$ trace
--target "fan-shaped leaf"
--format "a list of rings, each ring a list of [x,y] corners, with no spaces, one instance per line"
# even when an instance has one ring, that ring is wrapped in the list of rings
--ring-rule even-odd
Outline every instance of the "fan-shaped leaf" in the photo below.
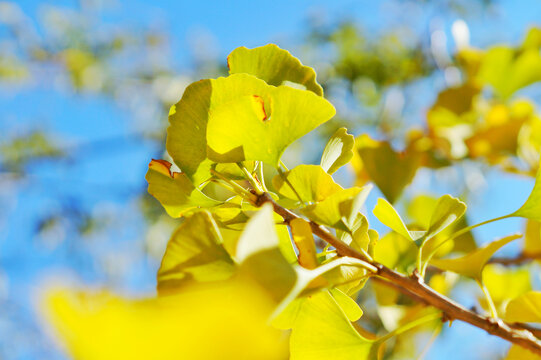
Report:
[[[537,173],[535,183],[531,193],[525,203],[516,211],[511,215],[527,218],[532,220],[541,221],[541,162]]]
[[[292,200],[298,200],[297,196],[291,187],[293,187],[303,202],[308,203],[324,201],[329,196],[342,190],[341,186],[334,182],[333,178],[320,166],[316,165],[300,165],[288,171],[283,175],[276,175],[273,179],[273,185],[279,194]]]
[[[240,47],[232,51],[228,57],[228,65],[230,74],[243,73],[247,73],[255,76],[271,85],[278,86],[287,81],[305,86],[307,90],[309,90],[320,96],[323,96],[323,89],[316,81],[316,73],[312,68],[305,66],[295,57],[291,55],[288,51],[284,50],[273,44],[269,44],[264,46],[251,49],[244,47]]]
[[[498,240],[494,241],[483,247],[462,257],[451,259],[432,259],[429,263],[443,270],[451,271],[480,281],[482,280],[482,271],[484,267],[496,251],[508,243],[521,237],[521,234],[514,234],[516,235],[511,235]]]
[[[505,316],[506,320],[510,322],[532,322],[541,323],[541,292],[533,291],[525,293],[510,301],[507,306]]]
[[[347,133],[347,128],[339,128],[328,141],[325,147],[322,155],[320,164],[323,169],[330,174],[334,173],[338,169],[349,162],[353,156],[353,150],[355,141],[353,135]]]
[[[235,264],[221,244],[221,238],[216,224],[209,213],[205,211],[197,213],[185,220],[173,235],[168,244],[158,273],[158,293],[169,293],[191,281],[202,282],[224,280],[232,276],[235,270]]]
[[[170,172],[171,163],[164,160],[152,160],[149,165],[149,168],[146,175],[146,179],[149,185],[148,192],[156,198],[162,205],[170,216],[175,217],[180,217],[184,214],[192,210],[199,208],[208,208],[220,205],[220,202],[210,198],[194,187],[192,183],[184,173]]]
[[[240,78],[241,84],[251,82],[261,82],[263,87],[262,91],[243,96],[238,96],[216,108],[211,109],[208,120],[206,137],[209,148],[208,154],[210,159],[216,162],[238,162],[246,160],[260,160],[276,167],[284,150],[291,143],[330,119],[335,113],[335,109],[327,100],[308,91],[295,89],[287,86],[274,87],[267,85],[261,80],[246,74],[238,74],[225,78],[221,78],[213,82],[212,94],[228,90],[229,86],[218,87],[218,83],[229,83],[231,77]]]

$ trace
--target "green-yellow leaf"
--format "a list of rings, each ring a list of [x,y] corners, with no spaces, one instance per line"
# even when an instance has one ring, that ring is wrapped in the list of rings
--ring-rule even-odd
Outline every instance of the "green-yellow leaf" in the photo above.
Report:
[[[241,97],[266,94],[268,87],[264,82],[253,77],[245,75],[237,75],[226,78],[200,80],[187,87],[180,101],[171,108],[169,115],[170,126],[167,131],[166,149],[180,169],[197,185],[211,177],[210,170],[212,163],[207,157],[207,127],[209,116],[217,107],[231,102]]]
[[[244,47],[240,47],[234,50],[228,57],[229,74],[243,73],[247,73],[255,76],[271,85],[278,86],[287,81],[305,86],[307,90],[309,90],[320,96],[323,96],[323,90],[316,80],[316,73],[311,67],[305,66],[295,57],[288,52],[273,44],[269,44],[264,46],[251,49]]]
[[[498,311],[498,314],[505,314],[504,306],[512,299],[531,290],[531,286],[530,271],[526,268],[510,268],[497,264],[488,264],[483,271],[483,282],[487,289]],[[488,309],[488,305],[484,299],[480,299],[480,303],[484,308]]]
[[[236,254],[237,259],[240,264],[239,273],[243,276],[247,276],[254,279],[267,291],[273,299],[279,302],[290,292],[297,280],[296,272],[283,255],[279,248],[279,242],[274,223],[272,206],[266,203],[250,220],[247,224],[238,242]]]
[[[397,233],[412,241],[415,241],[423,236],[425,232],[415,231],[409,231],[398,213],[390,203],[383,198],[379,198],[375,207],[373,211],[374,216],[379,220],[385,225]]]
[[[372,140],[368,135],[363,135],[356,139],[357,148],[357,152],[361,160],[361,168],[357,170],[363,173],[371,179],[380,190],[390,203],[394,203],[401,194],[403,190],[413,179],[421,163],[421,157],[419,153],[410,149],[403,152],[398,152],[393,149],[389,142]]]
[[[320,360],[334,359],[338,360],[361,359],[368,359],[373,347],[374,342],[362,337],[355,329],[337,302],[329,292],[320,292],[310,297],[300,299],[292,325],[292,331],[290,339],[290,352],[292,360]]]
[[[235,264],[221,244],[221,237],[216,224],[208,212],[204,211],[197,213],[186,219],[173,235],[168,244],[158,272],[158,283],[157,287],[160,294],[176,291],[183,285],[193,281],[202,282],[224,280],[232,276],[235,271]]]
[[[532,220],[541,221],[541,162],[538,170],[533,190],[524,204],[516,211],[511,215],[527,218]]]
[[[448,195],[444,195],[439,198],[435,209],[430,218],[430,224],[426,234],[425,233],[425,238],[431,238],[455,222],[462,217],[466,210],[466,204],[458,199]]]
[[[541,292],[535,291],[531,291],[526,293],[525,293],[510,301],[507,306],[505,315],[505,319],[510,322],[532,322],[541,323]]]
[[[322,155],[320,164],[323,169],[330,174],[334,173],[336,171],[341,167],[349,162],[353,156],[353,149],[355,142],[353,135],[347,133],[347,128],[339,128],[328,141],[325,147]]]
[[[172,172],[170,170],[171,164],[164,160],[152,160],[149,165],[149,168],[146,175],[146,179],[149,185],[147,191],[159,201],[171,217],[180,217],[186,213],[199,208],[208,208],[220,205],[222,203],[208,197],[198,189],[196,189],[188,177],[184,173]]]
[[[321,166],[315,165],[300,165],[288,171],[283,175],[276,175],[273,179],[273,185],[280,195],[295,201],[299,199],[291,187],[293,187],[304,203],[321,202],[331,195],[342,190],[342,187],[336,183],[333,179]]]
[[[323,225],[325,225],[344,231],[352,231],[347,224],[349,215],[351,214],[351,208],[357,196],[364,188],[354,187],[348,189],[344,189],[331,195],[321,202],[308,206],[302,209],[301,212],[311,220]]]
[[[523,236],[520,234],[514,234],[492,242],[487,245],[461,257],[452,259],[432,259],[429,263],[443,270],[450,271],[481,281],[482,279],[482,270],[493,255],[497,251],[502,247],[512,241]]]
[[[296,89],[286,86],[273,87],[250,75],[244,74],[238,74],[227,77],[213,80],[212,94],[224,91],[229,91],[231,78],[238,79],[241,85],[259,81],[262,90],[248,95],[236,97],[211,110],[208,120],[206,137],[209,148],[207,152],[209,158],[216,162],[240,162],[246,160],[256,160],[265,162],[277,167],[281,156],[288,145],[333,117],[335,113],[334,107],[325,99],[309,91]],[[217,86],[222,83],[227,85]],[[235,86],[239,86],[235,81]]]

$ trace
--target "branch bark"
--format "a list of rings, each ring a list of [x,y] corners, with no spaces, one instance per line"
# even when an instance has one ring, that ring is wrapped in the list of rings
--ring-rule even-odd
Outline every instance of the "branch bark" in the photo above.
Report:
[[[348,256],[365,261],[377,268],[376,276],[384,280],[382,282],[387,284],[416,300],[441,310],[445,320],[459,320],[470,324],[484,330],[488,333],[499,337],[527,349],[536,354],[541,355],[541,341],[533,335],[532,330],[518,324],[507,324],[503,320],[480,315],[467,309],[461,305],[430,288],[415,271],[409,278],[385,266],[366,257],[337,238],[321,225],[311,221],[310,225],[313,233],[335,248],[339,256]],[[254,204],[259,207],[265,203],[272,204],[274,211],[281,216],[288,225],[291,220],[300,217],[289,210],[277,204],[267,192],[260,195],[255,195]]]

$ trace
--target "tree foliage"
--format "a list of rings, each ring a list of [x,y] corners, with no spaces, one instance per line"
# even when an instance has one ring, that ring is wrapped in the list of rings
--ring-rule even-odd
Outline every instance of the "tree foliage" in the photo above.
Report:
[[[295,141],[334,117],[334,107],[326,98],[313,70],[276,45],[234,50],[228,58],[229,76],[193,82],[170,112],[166,147],[179,172],[166,160],[151,160],[147,174],[148,191],[159,201],[170,216],[184,219],[168,243],[158,274],[158,298],[139,301],[115,298],[108,294],[86,294],[58,291],[48,295],[45,310],[72,354],[80,359],[139,358],[207,358],[382,359],[400,355],[400,339],[428,332],[438,333],[445,322],[465,321],[513,343],[507,359],[515,359],[523,351],[532,358],[541,355],[539,331],[521,323],[539,322],[539,293],[531,290],[530,280],[520,269],[495,271],[489,261],[512,264],[514,260],[493,258],[498,249],[523,235],[501,233],[501,238],[477,247],[471,229],[509,217],[521,217],[529,221],[521,256],[526,270],[539,256],[541,209],[541,172],[539,168],[539,120],[531,101],[513,97],[517,91],[539,80],[539,29],[532,29],[520,47],[496,47],[483,51],[466,47],[456,55],[463,77],[462,83],[442,90],[428,113],[425,129],[408,131],[402,152],[395,149],[391,138],[375,139],[366,133],[355,138],[339,128],[325,146],[319,165],[303,164],[288,169],[282,160],[283,152]],[[467,204],[456,195],[403,199],[403,192],[421,167],[435,171],[467,161],[498,165],[505,171],[537,177],[531,195],[518,210],[513,209],[499,217],[468,226]],[[452,288],[469,277],[475,280],[484,296],[479,301],[483,314],[463,308],[448,298]],[[350,59],[348,27],[335,37],[344,44],[336,67],[351,81],[361,72],[347,67],[371,62]],[[333,173],[349,163],[356,171],[357,185],[345,189],[334,180]],[[365,202],[372,188],[371,182],[383,193],[374,209],[366,209]],[[367,223],[369,211],[389,229],[381,235]],[[521,281],[514,291],[503,291],[503,285]],[[400,211],[393,205],[402,200],[408,211]],[[365,306],[375,308],[374,315],[362,310]],[[107,323],[106,332],[99,325]]]

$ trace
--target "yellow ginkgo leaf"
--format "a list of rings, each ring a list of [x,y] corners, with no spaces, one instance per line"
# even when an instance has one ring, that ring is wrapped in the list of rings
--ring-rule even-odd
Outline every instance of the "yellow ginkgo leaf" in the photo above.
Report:
[[[512,241],[523,236],[520,234],[514,234],[492,242],[487,245],[461,257],[452,259],[432,259],[429,263],[443,270],[450,271],[481,281],[482,281],[482,270],[493,255],[497,251],[502,247]]]
[[[227,59],[230,74],[245,73],[253,75],[271,85],[277,86],[281,85],[286,81],[304,86],[308,90],[314,92],[316,95],[323,96],[323,90],[316,80],[316,73],[311,67],[305,66],[295,57],[286,50],[280,48],[274,44],[267,45],[251,49],[244,47],[240,47],[232,51],[229,55]]]
[[[268,326],[267,322],[275,304],[258,285],[241,280],[230,280],[225,282],[216,282],[188,286],[178,295],[142,300],[131,300],[114,296],[106,292],[94,293],[77,292],[72,290],[52,290],[48,292],[42,305],[42,311],[70,355],[79,360],[156,359],[270,359],[287,359],[287,349],[281,332]]]
[[[510,322],[532,322],[541,323],[541,292],[535,291],[530,291],[519,296],[509,302],[506,308],[505,319]]]

